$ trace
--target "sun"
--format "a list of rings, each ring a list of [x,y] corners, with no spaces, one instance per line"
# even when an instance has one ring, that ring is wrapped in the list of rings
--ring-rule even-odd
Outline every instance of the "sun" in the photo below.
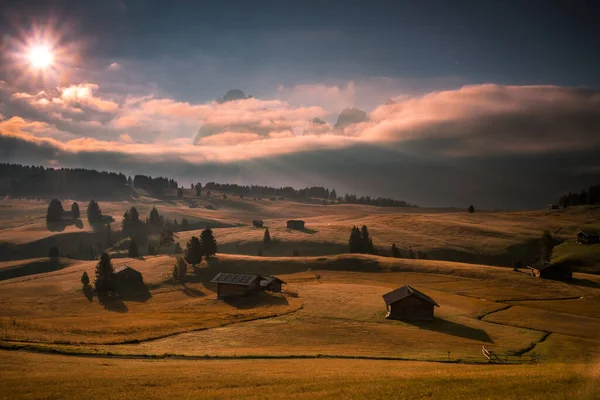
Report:
[[[44,69],[49,67],[53,64],[54,58],[52,50],[48,45],[35,45],[29,49],[27,56],[29,62],[31,66],[37,69]]]

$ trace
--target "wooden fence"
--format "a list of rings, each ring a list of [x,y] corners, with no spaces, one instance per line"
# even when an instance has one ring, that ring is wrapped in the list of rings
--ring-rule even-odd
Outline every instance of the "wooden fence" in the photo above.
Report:
[[[501,355],[489,350],[482,346],[482,353],[489,363],[496,364],[538,364],[540,361],[540,356],[534,352],[528,355]]]

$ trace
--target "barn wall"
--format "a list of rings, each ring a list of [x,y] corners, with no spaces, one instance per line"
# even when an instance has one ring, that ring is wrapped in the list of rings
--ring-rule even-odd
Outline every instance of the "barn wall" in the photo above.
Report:
[[[393,319],[433,319],[434,315],[434,305],[413,295],[389,305],[389,314],[388,318]]]
[[[246,287],[242,285],[238,285],[223,283],[217,283],[217,293],[219,297],[234,296],[240,296],[246,294]]]

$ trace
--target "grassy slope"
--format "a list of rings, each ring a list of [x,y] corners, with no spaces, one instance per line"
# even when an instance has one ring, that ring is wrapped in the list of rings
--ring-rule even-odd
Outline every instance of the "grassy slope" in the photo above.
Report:
[[[432,258],[462,261],[485,264],[511,264],[516,258],[525,260],[538,252],[536,241],[544,229],[548,229],[562,239],[572,239],[578,230],[584,228],[592,229],[600,227],[600,208],[575,207],[567,210],[544,210],[521,212],[477,212],[473,214],[458,211],[378,207],[355,205],[323,205],[285,201],[257,200],[232,196],[225,200],[215,192],[211,198],[187,197],[182,198],[168,197],[157,199],[143,195],[131,201],[100,203],[104,213],[115,218],[113,230],[119,229],[121,217],[124,211],[134,204],[145,218],[154,205],[168,219],[185,217],[192,221],[205,221],[213,226],[222,252],[255,255],[261,243],[263,230],[251,227],[251,220],[262,218],[279,244],[263,251],[266,256],[289,256],[295,248],[303,255],[339,254],[346,251],[349,232],[352,225],[367,225],[370,229],[376,245],[386,252],[393,242],[404,252],[411,246],[416,250],[427,251]],[[95,234],[85,219],[85,201],[79,201],[83,211],[82,228],[70,224],[62,232],[47,230],[45,219],[46,202],[4,199],[0,203],[0,217],[4,229],[0,229],[0,243],[26,244],[33,243],[38,245],[26,249],[30,254],[45,255],[50,245],[57,244],[65,254],[83,240],[95,246],[106,238],[103,233]],[[307,229],[303,231],[290,231],[285,228],[285,221],[290,218],[306,219]],[[198,231],[189,231],[178,234],[178,240],[183,244]],[[65,207],[70,206],[70,201],[65,201]]]
[[[0,353],[0,367],[3,371],[0,398],[23,399],[53,398],[76,399],[100,398],[108,396],[112,399],[140,398],[151,399],[175,398],[182,399],[221,399],[242,398],[251,399],[280,398],[303,399],[326,398],[412,399],[421,398],[450,399],[480,398],[509,400],[514,399],[571,399],[592,400],[600,397],[600,372],[597,365],[571,365],[479,366],[387,361],[347,360],[237,360],[221,361],[135,360],[95,359],[10,352]]]
[[[84,269],[93,276],[93,262],[78,262],[60,271],[0,282],[0,312],[5,322],[5,334],[14,340],[31,340],[105,343],[139,339],[211,327],[289,312],[303,306],[302,310],[283,316],[179,335],[136,345],[83,347],[88,350],[129,354],[161,354],[168,353],[202,355],[279,354],[313,354],[388,356],[415,359],[446,359],[450,350],[452,359],[481,360],[480,349],[483,345],[502,353],[528,351],[549,331],[580,337],[576,331],[569,331],[564,327],[584,321],[590,332],[600,327],[599,319],[565,313],[571,309],[562,305],[562,313],[552,313],[556,327],[538,324],[546,317],[528,318],[545,310],[520,305],[526,314],[500,310],[513,303],[497,302],[509,299],[535,303],[551,303],[555,297],[583,297],[587,304],[579,313],[586,311],[592,316],[600,314],[600,289],[541,280],[503,268],[435,261],[395,259],[382,257],[341,255],[330,257],[298,258],[264,258],[221,254],[208,263],[203,262],[196,274],[190,273],[187,290],[164,283],[175,259],[165,256],[126,261],[142,272],[153,297],[146,302],[125,301],[118,307],[89,302],[81,292],[79,278]],[[255,303],[225,304],[215,300],[214,287],[209,281],[218,271],[277,274],[289,283],[289,294],[259,297]],[[443,306],[435,312],[439,318],[431,323],[409,324],[385,320],[382,294],[403,284],[411,284],[431,295]],[[579,341],[579,350],[596,354],[595,343]]]

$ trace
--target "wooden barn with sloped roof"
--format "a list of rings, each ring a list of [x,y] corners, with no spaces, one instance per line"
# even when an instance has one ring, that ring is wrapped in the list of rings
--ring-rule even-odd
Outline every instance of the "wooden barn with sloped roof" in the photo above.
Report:
[[[260,285],[263,290],[265,290],[275,292],[281,292],[282,290],[282,285],[287,283],[286,282],[274,276],[266,275],[262,276],[263,280],[261,280]]]
[[[243,296],[261,290],[260,282],[263,278],[257,275],[240,274],[230,273],[219,273],[210,281],[217,284],[217,294],[218,298],[237,296]]]
[[[434,307],[441,307],[433,299],[408,285],[406,285],[382,296],[386,304],[386,318],[390,319],[405,320],[430,320],[434,318]]]

